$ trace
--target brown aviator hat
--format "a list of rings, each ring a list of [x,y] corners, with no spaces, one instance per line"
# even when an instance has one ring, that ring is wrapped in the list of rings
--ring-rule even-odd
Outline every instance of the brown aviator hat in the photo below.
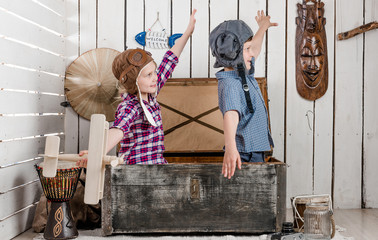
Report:
[[[127,93],[135,95],[139,92],[136,84],[136,80],[140,72],[144,66],[153,61],[150,53],[138,48],[136,49],[128,49],[116,56],[113,62],[112,66],[112,70],[114,75],[120,82],[127,92]]]

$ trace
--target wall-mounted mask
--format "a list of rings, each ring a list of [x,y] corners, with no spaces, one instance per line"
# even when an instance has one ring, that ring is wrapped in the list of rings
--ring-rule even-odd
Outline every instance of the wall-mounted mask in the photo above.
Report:
[[[297,28],[296,29],[296,84],[298,93],[304,98],[310,100],[316,100],[325,94],[328,86],[328,65],[326,36],[325,29],[326,19],[323,17],[324,13],[324,3],[319,0],[303,0],[302,4],[297,3],[298,16],[296,19]]]

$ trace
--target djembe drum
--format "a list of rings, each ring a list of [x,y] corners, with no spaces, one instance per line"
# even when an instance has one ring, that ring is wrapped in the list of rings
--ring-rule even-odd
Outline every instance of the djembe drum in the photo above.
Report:
[[[77,166],[75,162],[58,161],[58,164],[56,176],[51,178],[47,178],[43,176],[43,163],[40,163],[39,166],[35,165],[36,169],[38,173],[45,196],[51,203],[51,208],[44,233],[44,239],[69,239],[76,238],[78,234],[72,215],[69,203],[69,201],[74,195],[81,172],[81,168]]]

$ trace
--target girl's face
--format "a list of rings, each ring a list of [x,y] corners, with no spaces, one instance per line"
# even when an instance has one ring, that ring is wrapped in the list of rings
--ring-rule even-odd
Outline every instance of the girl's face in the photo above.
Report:
[[[157,82],[156,66],[155,62],[151,61],[153,62],[148,63],[142,70],[138,78],[137,77],[137,82],[142,95],[146,95],[151,92],[151,94],[156,92]]]
[[[252,44],[252,40],[245,42],[243,48],[243,57],[245,65],[248,71],[249,70],[251,69],[251,60],[254,55],[254,53],[251,46]]]

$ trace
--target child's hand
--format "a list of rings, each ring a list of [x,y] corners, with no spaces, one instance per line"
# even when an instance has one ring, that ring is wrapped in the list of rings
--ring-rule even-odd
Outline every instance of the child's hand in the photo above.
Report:
[[[80,160],[76,162],[76,165],[82,167],[86,168],[87,167],[87,163],[88,159],[82,159],[84,160]],[[79,152],[79,156],[82,156],[89,153],[88,152],[87,150],[83,150]]]
[[[192,35],[192,34],[194,30],[196,21],[195,16],[195,14],[197,10],[195,9],[193,9],[192,14],[191,14],[189,23],[187,28],[185,32],[185,33],[189,35],[189,36]]]
[[[178,39],[176,41],[172,48],[170,49],[177,57],[181,57],[180,56],[189,38],[192,34],[193,33],[196,21],[195,17],[194,17],[197,10],[195,9],[193,9],[193,11],[190,17],[190,20],[187,28],[183,35]]]
[[[258,22],[259,28],[265,28],[265,30],[272,26],[278,26],[278,23],[271,23],[270,20],[271,17],[268,14],[266,17],[263,10],[260,11],[260,9],[257,13],[257,16],[255,17],[257,24]]]
[[[222,171],[223,176],[229,179],[234,175],[236,167],[236,163],[238,167],[240,170],[241,168],[241,161],[239,151],[238,153],[237,149],[232,149],[228,150],[226,149],[224,156]]]

